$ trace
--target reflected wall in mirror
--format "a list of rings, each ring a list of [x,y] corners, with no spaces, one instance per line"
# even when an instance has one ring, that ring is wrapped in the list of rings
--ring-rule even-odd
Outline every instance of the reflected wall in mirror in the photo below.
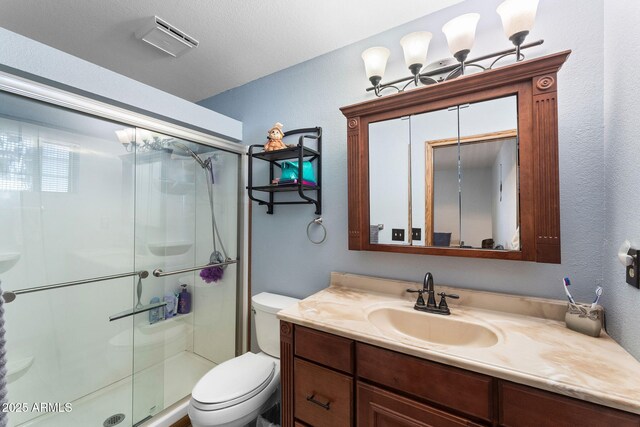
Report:
[[[517,142],[517,131],[513,129],[494,133],[477,135],[458,140],[427,141],[427,168],[433,169],[433,186],[427,188],[427,213],[431,205],[433,210],[429,229],[434,231],[428,236],[427,245],[504,250],[519,250]]]
[[[373,123],[369,124],[370,142],[369,148],[370,170],[369,179],[370,205],[370,244],[410,244],[410,235],[406,232],[410,227],[408,208],[410,201],[409,193],[410,183],[409,177],[410,147],[409,121],[407,117]]]
[[[434,234],[434,221],[440,223],[444,221],[459,224],[459,197],[457,173],[452,174],[450,185],[439,188],[436,205],[440,208],[435,211],[432,196],[429,202],[426,195],[434,193],[434,171],[430,160],[425,161],[427,151],[425,141],[434,140],[450,140],[457,141],[458,131],[458,118],[457,107],[437,110],[415,115],[411,117],[412,151],[413,166],[412,171],[412,227],[422,230],[422,239],[413,242],[413,246],[450,246],[451,239],[459,241],[459,232],[453,233],[444,229],[435,230],[438,234]],[[454,146],[455,156],[457,161],[457,147]],[[433,241],[436,236],[438,241]]]
[[[463,189],[463,199],[461,209],[461,247],[507,250],[520,250],[519,226],[518,153],[518,102],[517,95],[469,104],[468,108],[460,108],[460,172]]]

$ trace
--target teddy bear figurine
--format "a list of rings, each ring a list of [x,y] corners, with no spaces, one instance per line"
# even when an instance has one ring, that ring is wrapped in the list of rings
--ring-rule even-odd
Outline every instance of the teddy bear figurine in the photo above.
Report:
[[[282,140],[284,136],[283,127],[282,123],[277,122],[268,132],[268,140],[264,146],[264,150],[268,152],[283,149],[288,147],[284,144]]]

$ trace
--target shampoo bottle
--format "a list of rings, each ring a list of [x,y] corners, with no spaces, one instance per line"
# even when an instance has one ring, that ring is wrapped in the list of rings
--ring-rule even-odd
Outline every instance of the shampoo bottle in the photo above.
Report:
[[[178,313],[183,314],[188,314],[191,310],[191,294],[187,290],[187,284],[181,284],[182,290],[179,295],[178,306]]]

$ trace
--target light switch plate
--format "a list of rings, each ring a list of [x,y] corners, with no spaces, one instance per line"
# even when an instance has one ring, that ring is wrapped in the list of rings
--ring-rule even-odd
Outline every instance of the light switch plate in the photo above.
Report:
[[[640,250],[631,248],[628,252],[628,255],[632,256],[634,260],[632,264],[626,267],[626,282],[631,285],[639,289],[640,289],[640,275],[638,257],[640,253]]]

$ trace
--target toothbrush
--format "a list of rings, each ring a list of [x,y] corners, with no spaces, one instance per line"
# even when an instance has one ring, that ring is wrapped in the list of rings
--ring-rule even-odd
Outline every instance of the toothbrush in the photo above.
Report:
[[[596,297],[594,301],[591,306],[592,309],[596,308],[596,307],[603,292],[603,288],[600,286],[598,286],[595,291],[596,295]]]
[[[569,301],[570,302],[574,304],[575,304],[575,301],[570,292],[568,288],[570,285],[571,284],[569,278],[567,277],[566,276],[563,280],[564,285],[564,289],[567,297]]]

